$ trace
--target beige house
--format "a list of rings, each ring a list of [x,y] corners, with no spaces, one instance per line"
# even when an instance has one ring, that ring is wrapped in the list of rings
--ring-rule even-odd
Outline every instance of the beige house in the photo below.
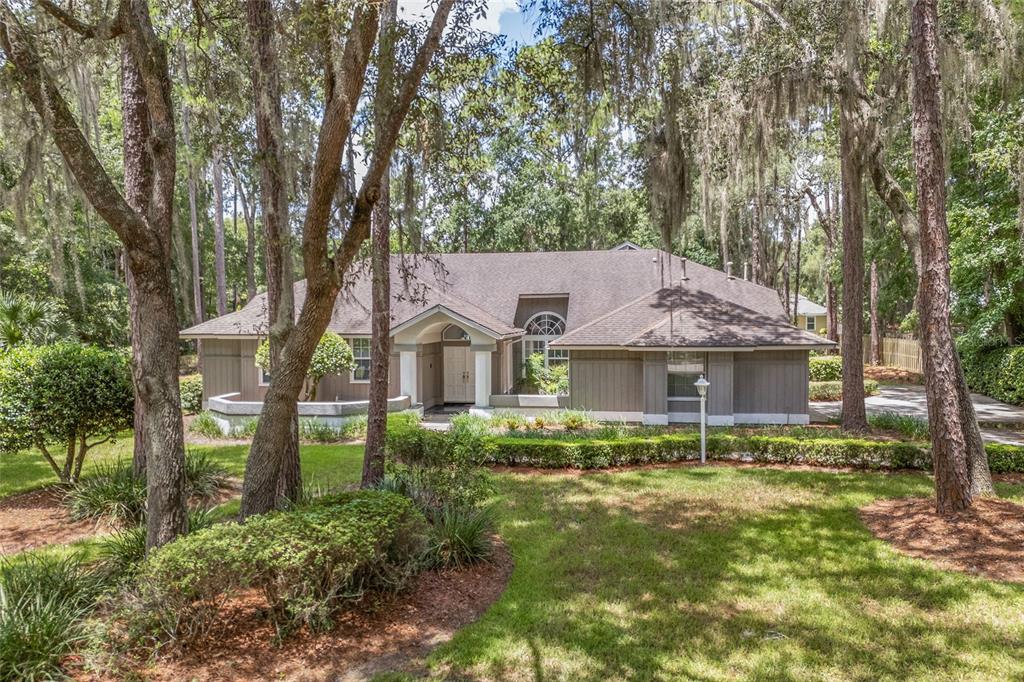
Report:
[[[702,373],[711,383],[708,393],[709,424],[808,423],[808,350],[831,348],[831,342],[790,323],[776,291],[656,250],[630,248],[605,251],[521,253],[448,254],[393,259],[390,388],[393,409],[428,409],[448,404],[487,413],[496,408],[529,411],[570,408],[590,411],[595,418],[660,424],[698,421],[699,401],[693,383]],[[266,295],[259,295],[243,309],[182,331],[183,338],[201,339],[205,403],[226,420],[257,414],[269,380],[254,364],[255,349],[267,330]],[[328,328],[349,340],[358,366],[347,375],[325,377],[318,391],[324,402],[300,404],[300,414],[334,420],[365,411],[369,382],[370,330],[370,277],[362,270],[338,299]],[[569,388],[567,396],[530,395],[520,392],[526,359],[537,352],[547,366],[568,364]],[[296,307],[302,307],[306,283],[295,284]]]
[[[801,329],[816,333],[820,333],[827,328],[827,311],[825,307],[809,299],[802,295],[799,295],[797,309],[797,326]]]

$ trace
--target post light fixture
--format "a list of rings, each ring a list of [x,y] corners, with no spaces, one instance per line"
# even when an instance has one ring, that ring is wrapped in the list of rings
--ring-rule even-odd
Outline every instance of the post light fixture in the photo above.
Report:
[[[711,383],[706,380],[702,373],[694,384],[700,398],[700,437],[701,445],[700,460],[702,465],[706,463],[706,400],[707,390]]]

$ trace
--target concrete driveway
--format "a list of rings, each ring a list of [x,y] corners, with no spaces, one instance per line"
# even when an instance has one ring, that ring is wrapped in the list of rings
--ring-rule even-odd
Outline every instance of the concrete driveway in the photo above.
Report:
[[[1024,445],[1024,407],[1010,405],[979,394],[972,394],[972,399],[984,439],[988,441]],[[879,395],[866,397],[865,405],[869,415],[887,412],[893,412],[927,419],[927,404],[923,386],[907,385],[881,385]],[[825,422],[840,416],[841,402],[812,402],[810,402],[811,422]]]

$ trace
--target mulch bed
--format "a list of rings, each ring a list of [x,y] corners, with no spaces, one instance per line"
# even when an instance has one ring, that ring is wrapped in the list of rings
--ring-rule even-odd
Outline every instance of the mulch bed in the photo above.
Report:
[[[409,589],[371,603],[366,602],[341,616],[334,630],[326,633],[298,632],[275,646],[273,628],[264,615],[265,601],[254,591],[229,602],[210,631],[201,641],[133,671],[146,681],[281,680],[363,680],[385,671],[424,673],[423,658],[438,645],[450,639],[456,631],[479,618],[503,592],[513,568],[513,560],[504,544],[496,542],[493,560],[460,570],[429,571],[419,575]],[[79,680],[107,679],[79,673]]]
[[[918,373],[894,367],[882,366],[865,365],[863,369],[864,373],[864,378],[874,380],[880,383],[900,383],[920,385],[923,384],[923,376]]]
[[[978,499],[971,510],[948,517],[941,517],[935,511],[933,498],[881,499],[859,510],[861,518],[875,536],[885,541],[903,554],[932,561],[943,568],[1003,581],[1024,582],[1024,507],[1006,500],[990,498]]]
[[[53,544],[74,542],[94,535],[98,532],[109,531],[108,527],[89,520],[73,521],[62,501],[64,492],[59,488],[51,487],[11,496],[0,500],[0,556],[13,554],[27,550]]]

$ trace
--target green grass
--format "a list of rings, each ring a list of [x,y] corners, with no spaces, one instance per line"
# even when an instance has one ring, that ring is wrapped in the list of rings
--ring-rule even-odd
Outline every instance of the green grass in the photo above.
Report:
[[[304,483],[326,486],[343,485],[358,482],[361,474],[363,448],[361,444],[349,445],[304,445],[300,448]],[[40,454],[33,449],[12,455],[0,455],[0,498],[58,483],[57,478]],[[130,460],[133,443],[131,434],[125,434],[115,442],[104,444],[89,452],[82,474],[86,476],[118,459]],[[248,453],[248,445],[211,446],[207,445],[190,445],[189,449],[205,451],[211,460],[225,467],[232,475],[240,477],[244,474],[245,464]]]
[[[438,676],[514,680],[695,679],[850,680],[885,679],[1021,679],[1024,675],[1024,620],[1024,585],[1004,584],[935,569],[924,562],[902,557],[870,535],[858,519],[857,508],[876,498],[930,494],[932,484],[926,475],[840,474],[720,467],[690,467],[584,475],[499,475],[499,529],[517,562],[507,591],[481,620],[461,631],[429,659]],[[1024,486],[1000,486],[1000,494],[1022,502]]]

